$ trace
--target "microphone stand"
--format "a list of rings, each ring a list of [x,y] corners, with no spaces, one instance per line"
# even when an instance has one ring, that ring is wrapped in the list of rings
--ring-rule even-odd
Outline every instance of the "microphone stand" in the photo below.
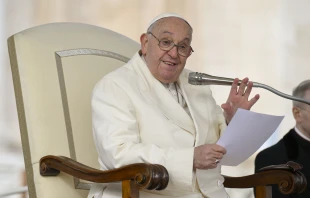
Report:
[[[234,80],[235,79],[222,77],[212,76],[207,74],[195,72],[193,72],[189,74],[188,82],[191,84],[196,85],[232,85],[232,84]],[[256,82],[253,82],[253,87],[257,87],[262,88],[268,90],[281,97],[300,102],[310,105],[310,101],[305,100],[300,98],[294,97],[290,95],[283,93],[267,85]],[[241,83],[241,81],[239,79],[238,85],[242,84]]]

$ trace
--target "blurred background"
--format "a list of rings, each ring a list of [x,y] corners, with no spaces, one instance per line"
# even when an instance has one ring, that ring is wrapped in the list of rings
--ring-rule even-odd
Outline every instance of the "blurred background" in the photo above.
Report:
[[[195,51],[188,60],[187,68],[217,76],[239,78],[249,77],[250,80],[266,84],[288,94],[302,81],[310,78],[310,52],[310,11],[310,0],[225,0],[221,1],[211,0],[91,0],[0,0],[0,193],[12,189],[25,185],[23,157],[9,60],[6,41],[9,36],[23,30],[42,24],[57,22],[74,22],[85,23],[100,26],[122,34],[138,42],[141,33],[146,31],[148,23],[156,16],[164,12],[173,12],[183,16],[190,22],[194,30],[192,46]],[[255,112],[286,116],[277,130],[261,149],[276,143],[290,129],[294,126],[294,120],[291,114],[291,101],[282,98],[262,89],[254,88],[253,93],[259,93],[261,97],[259,102],[251,109]],[[240,176],[254,173],[254,155],[237,167],[223,167],[223,174],[233,176]],[[219,105],[226,101],[229,91],[229,87],[213,86],[212,91]],[[237,189],[227,189],[232,198],[253,198],[252,189],[241,190]],[[14,198],[25,197],[25,193],[6,197]]]

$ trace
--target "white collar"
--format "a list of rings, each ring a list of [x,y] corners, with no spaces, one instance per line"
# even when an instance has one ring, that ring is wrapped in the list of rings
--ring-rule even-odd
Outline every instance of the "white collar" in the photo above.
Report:
[[[310,138],[309,138],[306,136],[295,126],[295,128],[294,128],[297,134],[304,139],[310,142]]]

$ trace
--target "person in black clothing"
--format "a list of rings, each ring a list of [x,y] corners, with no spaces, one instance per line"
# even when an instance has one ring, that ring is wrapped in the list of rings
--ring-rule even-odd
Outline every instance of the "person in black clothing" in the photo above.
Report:
[[[308,182],[306,190],[300,194],[285,195],[281,193],[276,185],[272,186],[272,198],[310,198],[310,105],[303,103],[293,101],[293,105],[292,112],[295,119],[296,123],[295,127],[288,132],[278,143],[262,151],[256,156],[255,163],[255,171],[256,171],[263,167],[271,165],[285,164],[288,161],[293,161],[298,163],[302,165],[303,169],[301,171],[305,176]],[[295,88],[293,92],[293,96],[301,98],[310,101],[310,80],[306,80],[301,83]]]

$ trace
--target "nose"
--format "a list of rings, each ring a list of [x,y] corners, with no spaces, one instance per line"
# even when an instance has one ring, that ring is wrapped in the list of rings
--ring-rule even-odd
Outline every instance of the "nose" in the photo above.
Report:
[[[168,51],[168,53],[172,58],[176,58],[178,55],[178,51],[177,46],[173,46],[173,48]]]

